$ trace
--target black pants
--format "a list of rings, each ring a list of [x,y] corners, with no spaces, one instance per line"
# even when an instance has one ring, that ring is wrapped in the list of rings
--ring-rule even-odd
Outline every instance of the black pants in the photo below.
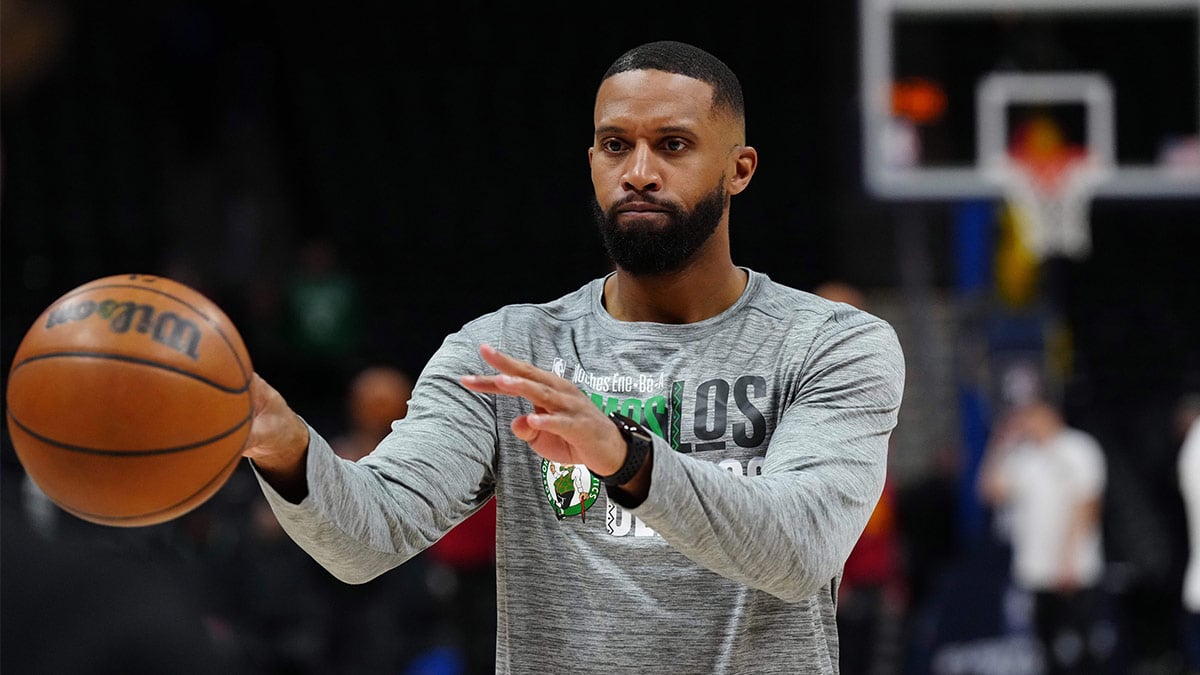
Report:
[[[1102,672],[1102,657],[1096,653],[1095,633],[1100,620],[1099,592],[1094,589],[1080,589],[1070,593],[1046,592],[1035,592],[1034,626],[1042,647],[1047,675],[1074,674],[1082,675]]]
[[[1185,611],[1182,621],[1182,626],[1184,633],[1183,639],[1186,670],[1187,675],[1200,675],[1200,612]]]

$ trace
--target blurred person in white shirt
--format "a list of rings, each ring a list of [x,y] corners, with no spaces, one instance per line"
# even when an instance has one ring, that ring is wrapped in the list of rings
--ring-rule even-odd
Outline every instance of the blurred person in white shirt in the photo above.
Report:
[[[1185,505],[1189,545],[1189,556],[1182,590],[1184,649],[1187,671],[1191,675],[1200,674],[1200,394],[1192,394],[1182,400],[1178,409],[1179,432],[1183,439],[1177,462],[1179,486]]]
[[[1032,594],[1034,602],[1034,625],[1042,648],[1047,673],[1097,673],[1101,655],[1094,650],[1099,586],[1104,570],[1101,519],[1101,508],[1106,482],[1106,464],[1102,448],[1094,436],[1066,424],[1059,409],[1047,402],[1039,400],[1016,406],[998,426],[989,443],[980,478],[981,495],[990,505],[1006,509],[1011,536],[1013,579],[1018,586]]]

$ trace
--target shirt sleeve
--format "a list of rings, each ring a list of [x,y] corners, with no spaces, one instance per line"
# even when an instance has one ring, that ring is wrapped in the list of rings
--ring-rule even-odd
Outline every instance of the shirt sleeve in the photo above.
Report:
[[[1081,432],[1075,433],[1074,451],[1072,455],[1072,478],[1081,498],[1090,499],[1102,496],[1106,482],[1106,465],[1102,448],[1094,438]]]
[[[364,583],[411,558],[441,538],[448,531],[487,502],[494,489],[496,434],[495,411],[489,399],[466,389],[458,380],[462,374],[484,372],[484,366],[473,343],[461,332],[447,338],[417,379],[406,418],[393,423],[393,431],[373,452],[355,463],[338,457],[323,438],[311,428],[306,470],[309,495],[297,505],[282,498],[259,476],[263,492],[286,532],[309,554],[336,577],[348,583]]]
[[[656,437],[650,489],[646,501],[631,510],[689,558],[721,575],[795,603],[811,596],[838,575],[881,494],[885,480],[888,444],[902,399],[905,371],[902,351],[892,326],[873,318],[850,327],[834,323],[805,355],[793,401],[782,415],[768,445],[761,477],[738,476],[712,463],[673,452],[665,442]]]

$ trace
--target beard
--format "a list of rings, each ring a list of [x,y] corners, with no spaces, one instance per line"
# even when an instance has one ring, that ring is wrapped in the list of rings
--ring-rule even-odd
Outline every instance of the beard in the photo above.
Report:
[[[615,204],[606,211],[593,200],[593,210],[606,251],[614,263],[623,270],[637,276],[652,276],[676,272],[684,268],[714,233],[724,212],[727,197],[723,180],[688,213],[676,203],[658,200],[647,194],[636,195]],[[638,224],[623,226],[617,220],[617,208],[629,201],[643,201],[656,205],[666,213],[668,221],[665,226],[655,227]]]

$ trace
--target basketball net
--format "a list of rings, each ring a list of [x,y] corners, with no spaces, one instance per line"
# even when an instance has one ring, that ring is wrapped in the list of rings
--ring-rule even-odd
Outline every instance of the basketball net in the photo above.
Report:
[[[1011,210],[1018,238],[1039,261],[1056,254],[1078,259],[1084,257],[1091,251],[1090,203],[1096,188],[1107,176],[1107,168],[1096,163],[1081,146],[1069,145],[1064,142],[1056,125],[1051,120],[1039,118],[1032,121],[1018,133],[1005,161],[994,168],[997,178],[1004,187],[1006,201]]]

